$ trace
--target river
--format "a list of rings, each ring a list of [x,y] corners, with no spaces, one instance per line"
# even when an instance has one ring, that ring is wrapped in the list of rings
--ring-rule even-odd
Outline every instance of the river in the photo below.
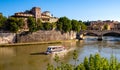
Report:
[[[19,46],[11,47],[0,47],[0,70],[46,70],[46,67],[48,63],[55,65],[56,64],[54,60],[53,61],[54,57],[51,53],[51,55],[46,55],[42,53],[45,52],[48,46],[55,45],[62,45],[70,49],[72,49],[64,56],[60,56],[61,61],[67,63],[74,64],[74,59],[73,61],[72,56],[73,50],[77,50],[79,54],[78,59],[80,61],[76,62],[78,63],[82,62],[85,56],[89,57],[90,54],[94,54],[97,53],[101,54],[101,56],[105,57],[109,59],[110,59],[110,58],[112,54],[120,61],[120,38],[116,37],[113,37],[107,36],[103,38],[103,41],[97,41],[97,37],[87,36],[86,37],[84,40],[80,41],[64,42],[61,44],[52,44],[36,45]]]

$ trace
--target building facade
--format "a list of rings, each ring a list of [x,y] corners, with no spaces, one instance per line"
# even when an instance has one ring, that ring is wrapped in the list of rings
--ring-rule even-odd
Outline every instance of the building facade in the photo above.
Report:
[[[37,22],[37,19],[41,19],[42,22],[48,22],[53,23],[58,21],[58,18],[56,17],[51,16],[51,13],[48,11],[43,12],[42,13],[41,8],[37,7],[33,7],[31,10],[27,10],[24,12],[18,12],[11,16],[12,17],[19,18],[23,18],[25,22],[25,26],[23,28],[24,30],[28,30],[28,28],[27,19],[30,17],[36,18],[35,19]]]
[[[100,21],[90,21],[90,26],[88,26],[88,29],[93,30],[113,30],[120,29],[120,23],[117,21],[109,21],[111,20],[102,21],[98,20]]]
[[[41,8],[37,7],[34,7],[30,10],[28,10],[24,12],[19,12],[15,13],[12,17],[24,18],[33,17],[36,19],[37,22],[37,19],[41,19],[42,22],[48,22],[52,23],[53,22],[57,22],[58,18],[56,17],[51,16],[51,13],[48,11],[41,12]]]

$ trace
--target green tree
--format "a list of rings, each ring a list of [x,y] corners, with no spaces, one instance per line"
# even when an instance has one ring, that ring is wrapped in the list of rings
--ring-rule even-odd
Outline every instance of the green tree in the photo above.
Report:
[[[56,29],[56,23],[51,23],[51,29],[54,30]]]
[[[9,22],[7,25],[7,30],[11,31],[12,32],[17,32],[19,29],[18,25],[14,22]]]
[[[98,70],[101,64],[100,61],[101,59],[99,58],[101,58],[99,54],[95,54],[94,59],[94,64],[95,70]]]
[[[23,28],[25,23],[24,19],[20,18],[19,18],[15,20],[17,21],[16,22],[20,29],[22,29]]]
[[[103,27],[104,30],[108,30],[108,24],[105,24]]]
[[[73,66],[71,64],[67,64],[66,63],[65,68],[64,70],[73,70]]]
[[[86,70],[86,69],[83,63],[81,63],[74,69],[77,70]]]
[[[51,65],[48,65],[48,67],[46,67],[50,69],[48,70],[53,70],[51,69],[56,70],[119,70],[120,68],[120,63],[118,63],[117,59],[113,56],[112,55],[110,60],[109,60],[105,58],[100,56],[99,54],[95,54],[93,57],[92,53],[89,58],[89,61],[87,57],[84,58],[84,62],[79,64],[79,65],[76,66],[76,67],[70,64],[61,63],[61,65],[60,66],[56,65],[58,66],[54,69],[55,68]],[[77,60],[76,52],[77,53],[74,49],[73,55],[74,54],[73,58]],[[61,61],[57,59],[59,59],[56,55],[56,60],[55,60],[57,63]]]
[[[79,21],[80,26],[80,30],[86,30],[87,28],[87,26],[81,21]]]
[[[75,65],[76,67],[77,57],[78,59],[78,54],[77,50],[74,50],[73,54],[73,58],[75,61],[74,67]]]
[[[43,24],[40,18],[39,20],[38,18],[37,23],[37,30],[43,30],[44,29]]]
[[[63,28],[62,22],[57,22],[57,29],[61,31],[63,31],[62,26]]]
[[[57,64],[57,67],[60,60],[58,55],[56,53],[55,56],[54,60]]]
[[[89,70],[95,70],[94,65],[94,58],[92,54],[91,54],[89,58]]]
[[[120,70],[120,63],[118,63],[116,67],[116,70]]]
[[[27,21],[29,29],[29,32],[33,32],[37,31],[37,28],[36,23],[34,18],[30,17],[29,17]]]
[[[86,26],[90,26],[91,21],[90,23],[90,21],[85,21],[87,22],[83,22]]]
[[[47,66],[47,70],[54,70],[54,66],[49,64]]]
[[[6,21],[7,21],[7,18],[2,15],[0,15],[0,29],[3,29],[4,26]]]
[[[52,28],[52,27],[51,23],[47,22],[43,23],[44,30],[51,30]]]
[[[72,20],[71,23],[73,32],[74,31],[75,31],[79,32],[80,30],[80,25],[78,21],[76,20]]]
[[[118,63],[116,62],[118,62],[116,58],[112,55],[110,59],[110,70],[116,70]]]
[[[104,69],[102,70],[109,70],[109,63],[107,59],[106,58],[102,58],[102,62],[100,66]]]
[[[10,17],[9,19],[8,17],[6,24],[5,25],[5,29],[12,32],[17,32],[20,28],[18,25],[18,20],[16,18]]]
[[[62,30],[64,32],[69,32],[72,28],[71,21],[66,17],[63,17],[59,18],[59,19],[57,23],[57,29],[61,31]]]
[[[84,66],[86,70],[89,70],[89,61],[87,57],[85,57],[84,60]]]

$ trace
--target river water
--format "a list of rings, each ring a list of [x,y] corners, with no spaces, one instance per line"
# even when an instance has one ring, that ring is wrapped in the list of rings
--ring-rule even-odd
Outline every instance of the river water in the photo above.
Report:
[[[72,56],[73,50],[77,50],[79,54],[78,60],[80,60],[76,63],[78,63],[82,62],[85,56],[89,57],[90,54],[94,54],[97,53],[101,54],[101,56],[105,57],[109,59],[110,59],[110,58],[112,54],[120,61],[120,38],[116,37],[110,37],[108,36],[103,38],[103,41],[97,41],[97,37],[95,37],[87,36],[84,40],[80,41],[64,42],[60,44],[52,44],[36,45],[19,46],[11,47],[0,47],[0,70],[46,70],[47,64],[49,63],[54,65],[56,64],[54,60],[53,61],[54,57],[51,53],[51,55],[46,55],[42,53],[45,52],[48,46],[55,45],[62,45],[66,47],[67,48],[69,48],[69,52],[65,53],[67,54],[63,56],[60,56],[61,61],[67,63],[74,64],[74,59],[73,61]]]

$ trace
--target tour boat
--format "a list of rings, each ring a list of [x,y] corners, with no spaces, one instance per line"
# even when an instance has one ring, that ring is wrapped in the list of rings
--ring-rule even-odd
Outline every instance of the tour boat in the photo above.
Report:
[[[66,50],[64,46],[48,46],[46,53],[47,54],[55,53],[55,54],[63,52],[65,52],[65,50]]]

